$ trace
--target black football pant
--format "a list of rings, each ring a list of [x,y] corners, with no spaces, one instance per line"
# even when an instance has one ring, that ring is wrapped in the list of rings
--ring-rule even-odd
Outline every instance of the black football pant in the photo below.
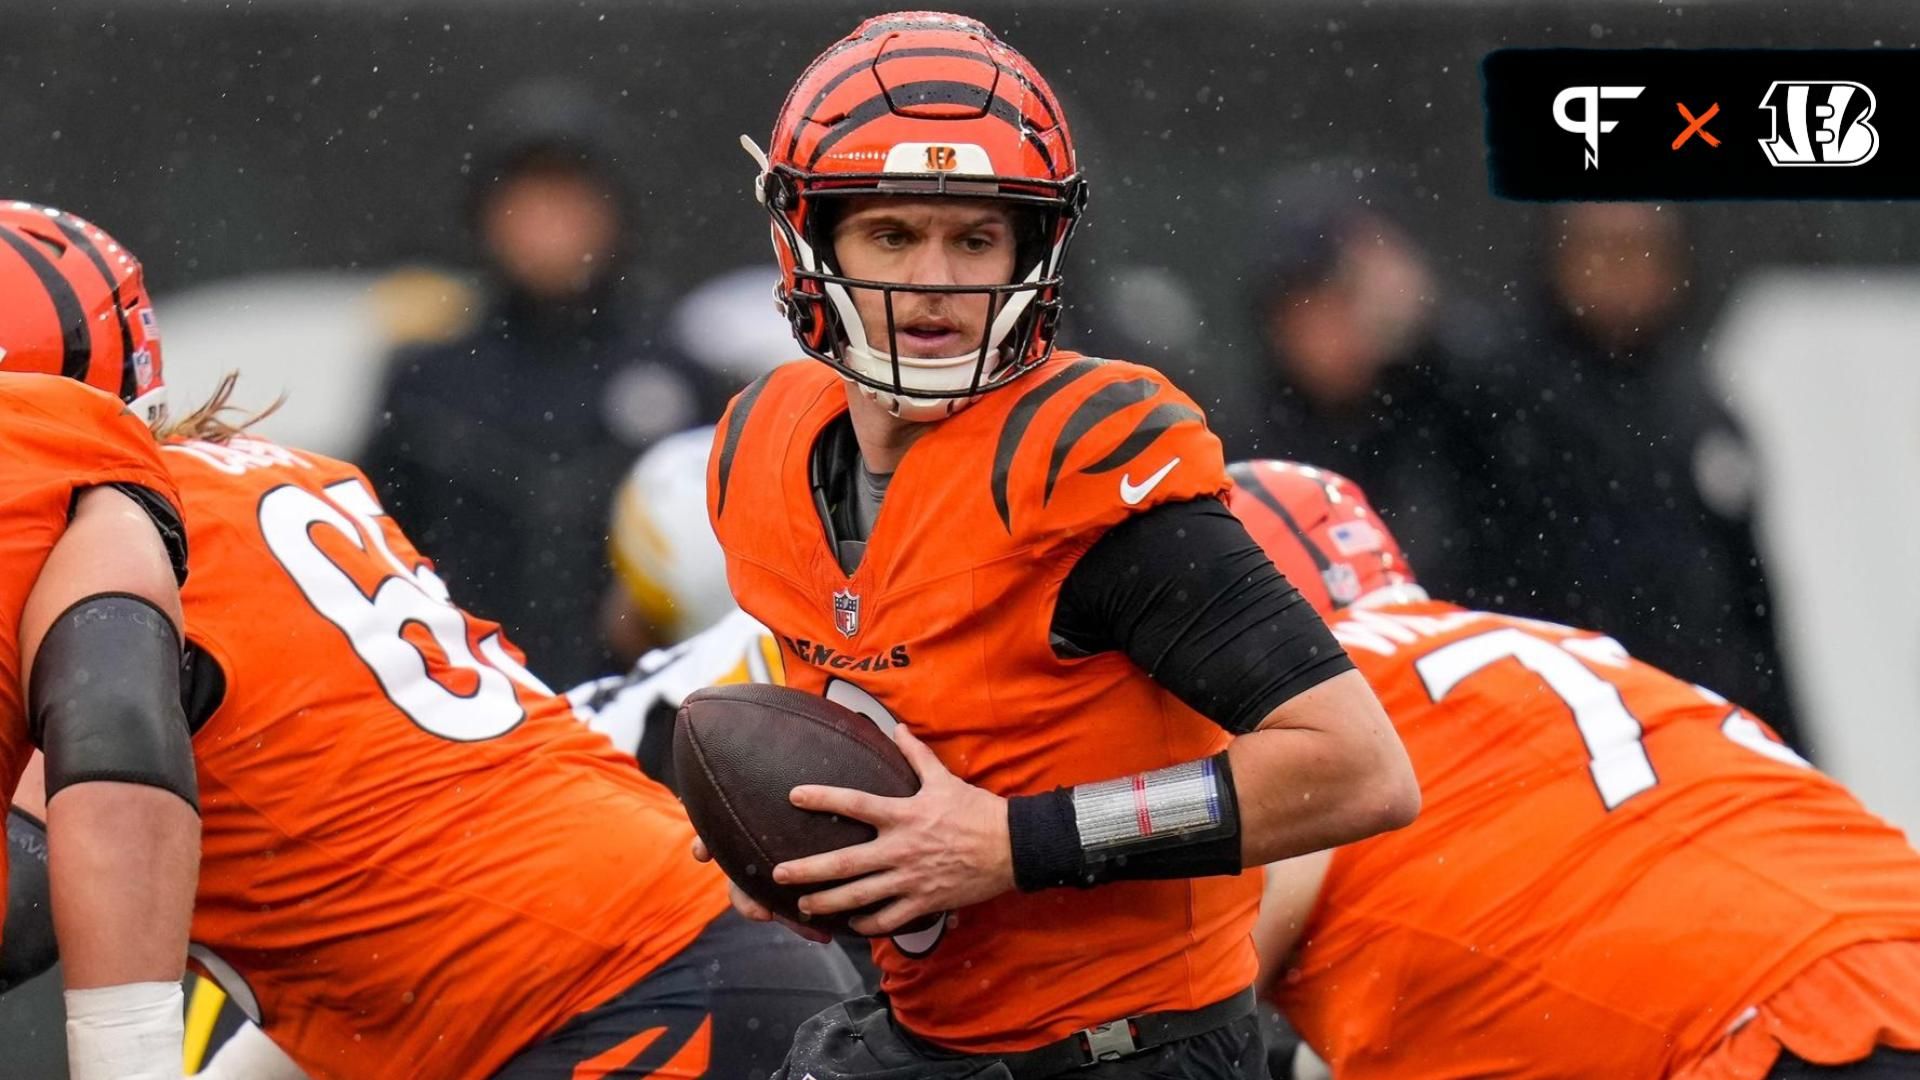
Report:
[[[577,1017],[509,1062],[493,1080],[577,1080],[710,1077],[714,1080],[765,1080],[779,1067],[799,1027],[826,1006],[860,992],[858,977],[839,946],[810,944],[778,924],[753,923],[729,910],[710,924],[687,948],[621,995]]]
[[[921,1080],[1115,1080],[1270,1080],[1258,1016],[1250,1015],[1206,1033],[1160,1046],[1130,1057],[1043,1076],[1013,1071],[997,1057],[956,1054],[933,1047],[899,1028],[881,999],[867,996],[833,1006],[801,1027],[783,1071],[775,1074],[778,1080]]]
[[[1785,1051],[1768,1074],[1768,1080],[1920,1080],[1920,1053],[1880,1047],[1866,1059],[1838,1066],[1824,1066],[1807,1062]]]

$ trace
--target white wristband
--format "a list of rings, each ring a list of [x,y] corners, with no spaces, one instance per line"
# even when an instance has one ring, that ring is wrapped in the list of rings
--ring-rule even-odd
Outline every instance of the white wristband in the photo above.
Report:
[[[184,999],[179,982],[146,982],[64,992],[70,1080],[183,1080]]]

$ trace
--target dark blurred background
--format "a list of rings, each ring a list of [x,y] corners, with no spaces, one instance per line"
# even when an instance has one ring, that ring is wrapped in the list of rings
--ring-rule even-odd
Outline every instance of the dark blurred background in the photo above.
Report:
[[[733,141],[743,131],[762,139],[792,78],[815,53],[877,7],[833,2],[402,2],[66,0],[56,4],[7,3],[0,43],[0,183],[10,193],[83,209],[136,247],[162,290],[270,270],[463,260],[471,251],[456,207],[479,113],[500,91],[528,77],[559,74],[582,81],[626,122],[626,165],[643,205],[643,268],[669,287],[684,287],[765,253],[765,225],[748,200],[750,165]],[[1904,0],[1773,3],[1714,0],[1699,3],[1241,2],[1053,3],[961,4],[1030,56],[1065,97],[1095,194],[1076,276],[1084,284],[1111,264],[1141,262],[1170,268],[1203,302],[1209,355],[1193,358],[1197,386],[1231,386],[1244,351],[1241,225],[1276,170],[1342,159],[1385,174],[1383,186],[1445,270],[1491,298],[1521,289],[1539,211],[1489,196],[1482,155],[1478,62],[1488,50],[1507,45],[1870,47],[1915,45],[1920,17]],[[1920,242],[1920,211],[1906,205],[1732,204],[1696,208],[1697,282],[1714,289],[1756,263],[1907,260]]]

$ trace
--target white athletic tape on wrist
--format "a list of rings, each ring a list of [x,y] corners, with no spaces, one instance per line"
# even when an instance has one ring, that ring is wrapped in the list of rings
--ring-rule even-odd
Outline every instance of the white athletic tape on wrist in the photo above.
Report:
[[[144,982],[64,992],[70,1080],[183,1080],[184,999],[179,982]]]
[[[1071,790],[1076,823],[1083,852],[1096,855],[1137,844],[1177,837],[1218,827],[1224,818],[1216,762],[1210,757],[1120,779],[1080,785]]]

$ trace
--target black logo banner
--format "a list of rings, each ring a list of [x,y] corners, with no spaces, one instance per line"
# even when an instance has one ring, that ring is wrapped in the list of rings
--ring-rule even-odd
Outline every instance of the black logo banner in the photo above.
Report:
[[[1920,199],[1920,50],[1677,50],[1501,49],[1483,60],[1489,169],[1493,192],[1500,197],[1528,200],[1831,199]]]

